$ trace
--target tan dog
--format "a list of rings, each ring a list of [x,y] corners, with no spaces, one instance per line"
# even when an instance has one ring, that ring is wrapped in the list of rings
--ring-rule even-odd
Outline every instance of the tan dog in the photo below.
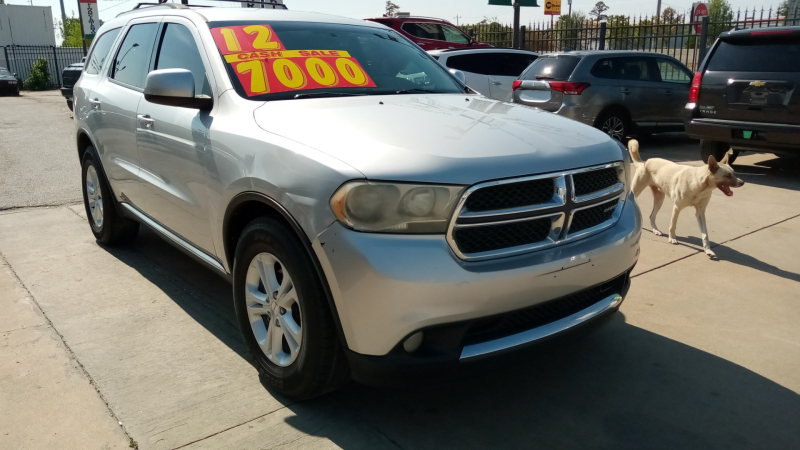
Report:
[[[666,196],[670,197],[674,203],[669,231],[669,243],[678,244],[675,233],[678,218],[681,210],[690,206],[695,207],[704,250],[709,257],[716,257],[715,253],[710,249],[705,214],[706,209],[714,189],[719,189],[727,196],[733,196],[731,189],[743,186],[745,182],[736,177],[733,169],[728,164],[728,154],[718,163],[713,156],[709,157],[708,164],[700,167],[680,165],[661,158],[653,158],[643,162],[639,153],[639,143],[635,139],[628,142],[628,148],[632,157],[635,170],[632,185],[634,194],[637,198],[646,187],[650,186],[654,195],[654,202],[650,220],[653,233],[658,236],[664,235],[657,227],[655,220]]]

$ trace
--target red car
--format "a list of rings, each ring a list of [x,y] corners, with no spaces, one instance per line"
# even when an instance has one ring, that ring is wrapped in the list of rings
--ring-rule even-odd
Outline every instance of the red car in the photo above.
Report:
[[[441,19],[405,16],[401,17],[389,17],[371,18],[366,20],[377,22],[387,26],[401,33],[425,50],[472,48],[489,48],[494,46],[476,41],[451,23]]]

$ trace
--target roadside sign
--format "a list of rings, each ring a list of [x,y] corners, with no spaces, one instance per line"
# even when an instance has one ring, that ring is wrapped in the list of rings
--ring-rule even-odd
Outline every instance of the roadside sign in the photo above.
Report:
[[[100,26],[97,8],[97,0],[79,0],[79,12],[82,26],[83,36],[85,40],[89,40],[93,39],[99,26]]]
[[[561,0],[546,0],[544,14],[547,15],[561,15]]]
[[[706,4],[697,2],[692,5],[692,13],[693,31],[698,34],[700,34],[702,29],[702,17],[708,17],[709,13],[708,8]]]
[[[513,6],[514,0],[488,0],[488,5],[507,6]],[[517,0],[521,7],[539,7],[537,0]]]

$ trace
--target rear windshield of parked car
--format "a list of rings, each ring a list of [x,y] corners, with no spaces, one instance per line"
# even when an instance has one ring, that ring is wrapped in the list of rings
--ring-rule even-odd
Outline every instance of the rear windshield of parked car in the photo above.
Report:
[[[216,43],[226,64],[228,73],[236,90],[242,97],[255,100],[280,100],[312,96],[412,94],[427,93],[464,93],[464,87],[439,64],[417,46],[395,31],[362,26],[335,24],[294,22],[218,22],[209,24]]]
[[[550,56],[546,57],[541,57],[535,60],[526,71],[522,74],[521,79],[528,80],[542,79],[545,80],[567,80],[577,65],[580,61],[580,57],[562,56]]]
[[[765,72],[800,72],[800,39],[789,40],[764,39],[743,41],[720,41],[709,62],[707,70],[718,71]]]

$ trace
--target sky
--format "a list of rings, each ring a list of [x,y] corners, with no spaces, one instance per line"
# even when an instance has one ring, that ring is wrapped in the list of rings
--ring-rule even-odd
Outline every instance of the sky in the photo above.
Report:
[[[511,23],[513,19],[513,9],[509,6],[489,6],[487,0],[393,0],[401,9],[415,15],[436,17],[460,24],[478,22],[485,18],[494,19],[506,23]],[[356,18],[378,17],[384,13],[386,0],[283,0],[291,10],[312,11]],[[608,14],[637,15],[655,14],[657,0],[603,0],[610,8]],[[106,20],[131,9],[140,1],[155,2],[155,0],[97,0],[101,19]],[[9,4],[32,4],[36,6],[51,6],[54,19],[60,18],[60,9],[59,0],[5,0]],[[549,19],[544,13],[544,8],[523,8],[521,12],[521,21],[522,25]],[[728,0],[735,9],[756,6],[768,8],[772,3],[776,6],[781,1],[759,0]],[[662,10],[669,6],[681,12],[691,9],[692,0],[662,0]],[[588,13],[598,0],[573,0],[572,10]],[[78,0],[63,0],[67,16],[77,16]],[[209,0],[189,0],[194,4],[232,6],[228,3]],[[562,0],[562,12],[566,14],[568,6],[566,0]],[[543,5],[546,0],[539,0],[539,4]]]

